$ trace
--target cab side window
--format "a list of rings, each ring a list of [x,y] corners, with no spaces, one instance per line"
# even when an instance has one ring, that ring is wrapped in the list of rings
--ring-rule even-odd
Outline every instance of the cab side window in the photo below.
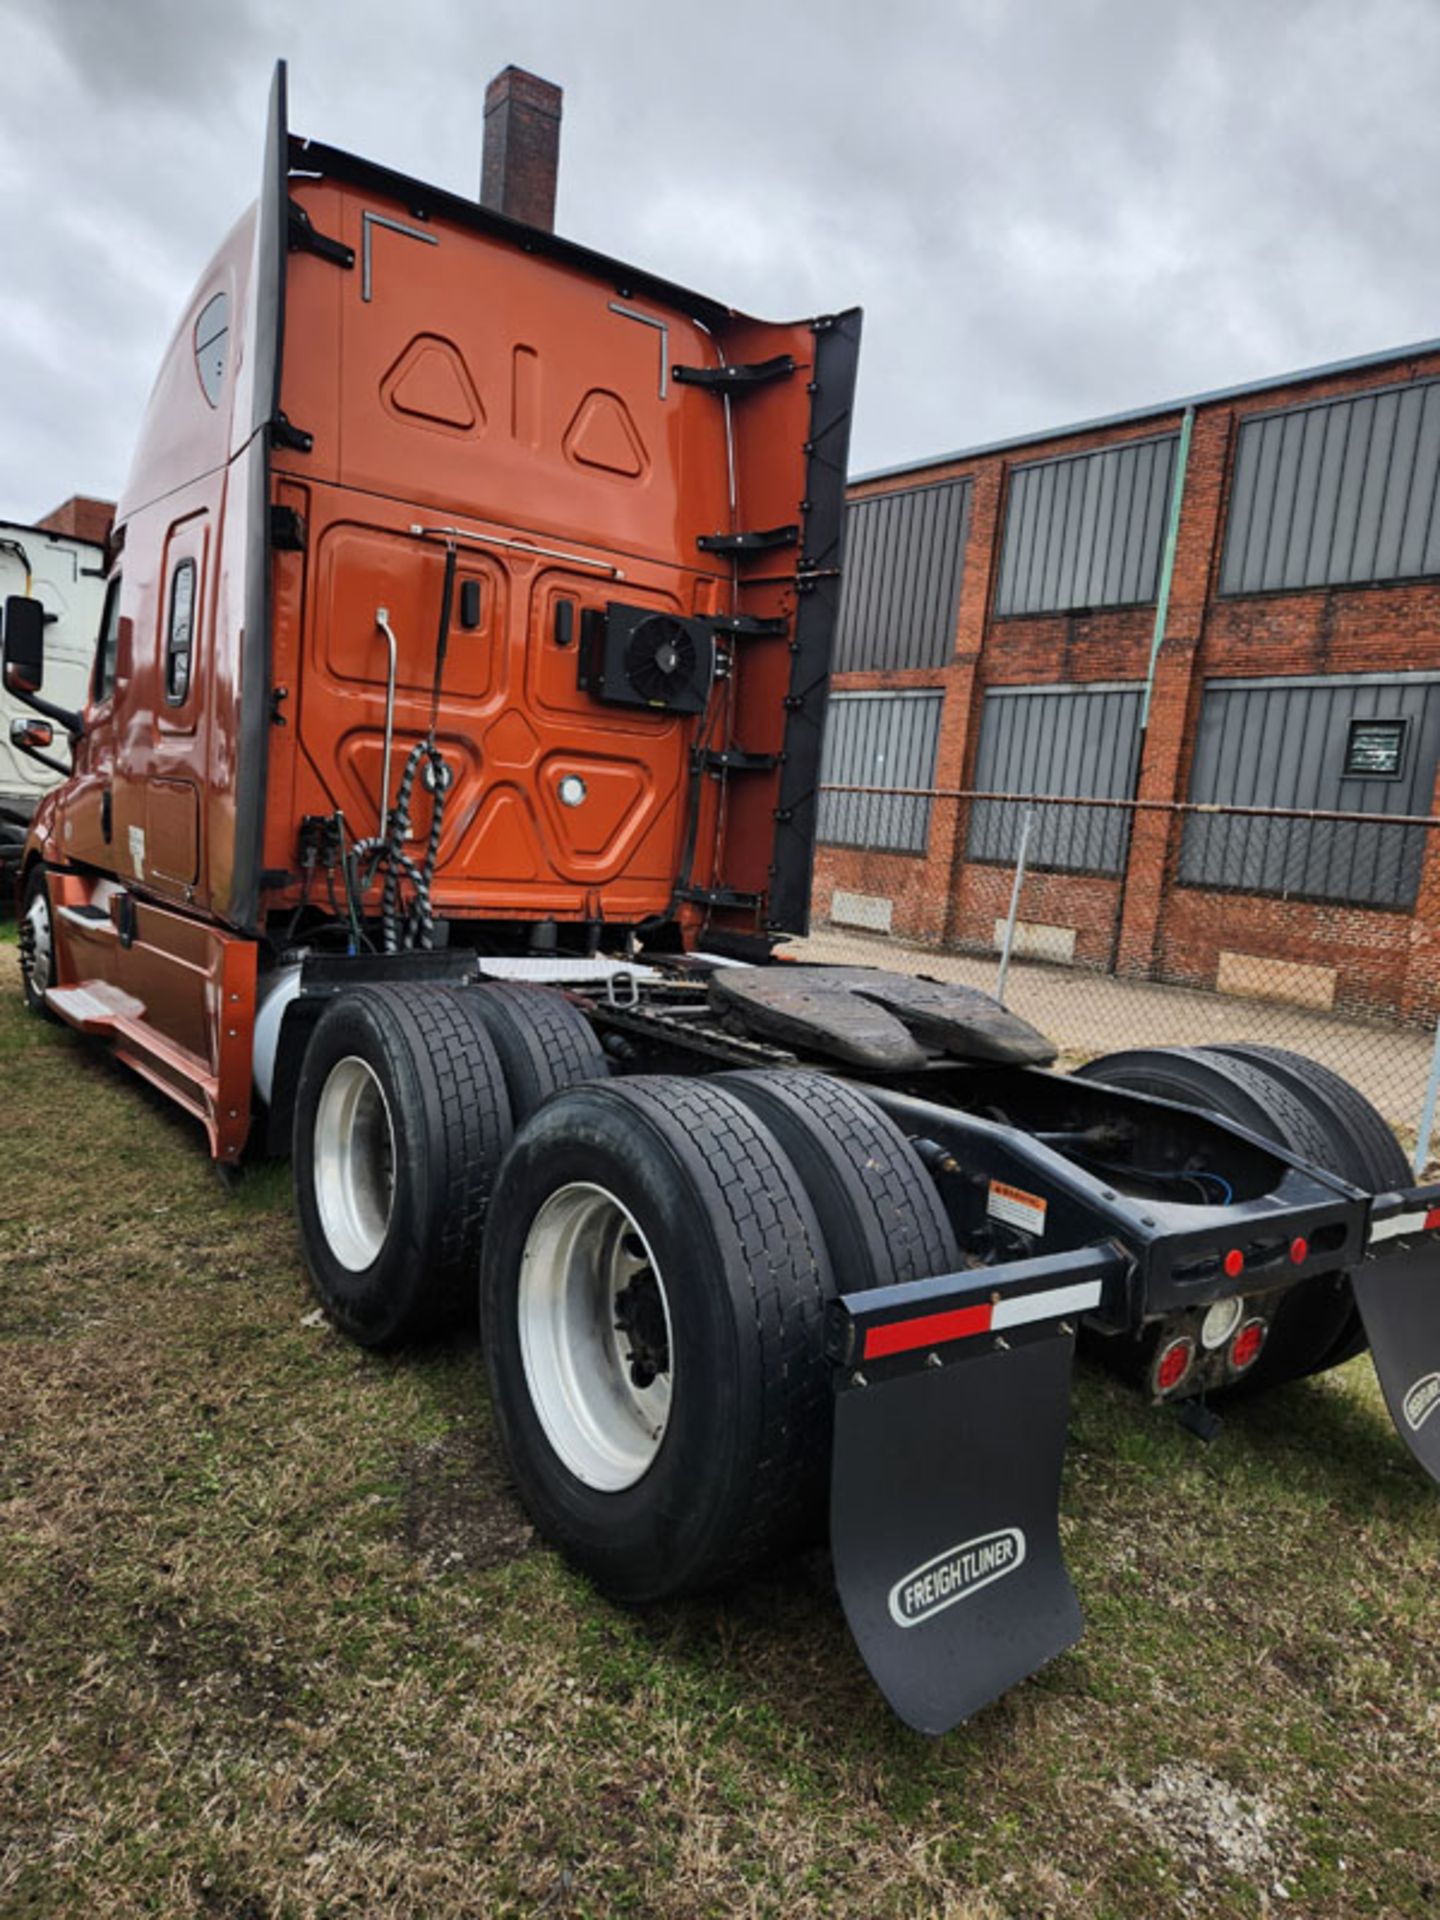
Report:
[[[97,647],[91,692],[93,702],[98,705],[107,700],[113,691],[115,680],[119,634],[121,577],[116,573],[108,583]]]
[[[184,559],[176,565],[171,579],[164,663],[165,698],[169,705],[178,706],[185,704],[190,687],[193,644],[196,579],[196,567],[193,559]]]

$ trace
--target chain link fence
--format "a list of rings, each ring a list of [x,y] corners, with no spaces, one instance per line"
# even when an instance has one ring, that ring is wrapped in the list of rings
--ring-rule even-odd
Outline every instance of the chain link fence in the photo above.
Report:
[[[1405,816],[929,789],[832,786],[824,789],[812,935],[786,949],[797,957],[896,968],[994,992],[1059,1046],[1063,1067],[1129,1047],[1249,1043],[1288,1048],[1322,1061],[1363,1091],[1392,1124],[1411,1158],[1429,1165],[1440,1028],[1440,820]]]

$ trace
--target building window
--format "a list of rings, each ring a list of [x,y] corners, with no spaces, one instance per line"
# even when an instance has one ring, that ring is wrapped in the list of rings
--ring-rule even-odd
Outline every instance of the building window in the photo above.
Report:
[[[1064,796],[1074,800],[1127,799],[1132,795],[1142,690],[1138,684],[993,688],[986,692],[973,787],[982,792]],[[1113,875],[1123,871],[1128,841],[1128,811],[1120,807],[1056,805],[1040,805],[1027,850],[1028,865],[1052,870]],[[1017,853],[1027,805],[1019,799],[974,801],[971,808],[966,854],[970,860],[1013,864]]]
[[[937,669],[948,664],[953,653],[970,513],[971,483],[966,479],[887,493],[852,501],[847,510],[844,568],[833,671]]]
[[[1178,435],[1114,445],[1099,451],[1017,467],[1009,477],[1004,539],[996,596],[996,614],[1006,616],[1148,604],[1156,599]]]
[[[205,397],[211,408],[216,406],[224,383],[228,350],[228,294],[222,292],[215,295],[202,309],[194,326],[194,348],[197,373]]]
[[[191,676],[196,578],[195,561],[187,558],[177,565],[172,576],[165,656],[165,695],[167,703],[173,706],[183,705],[188,697]]]
[[[832,695],[829,705],[821,777],[822,785],[923,789],[933,786],[943,692]],[[911,853],[926,852],[932,801],[912,795],[821,793],[817,837],[828,844]]]
[[[1253,417],[1242,423],[1237,443],[1221,575],[1221,592],[1233,595],[1396,580],[1440,573],[1440,382],[1425,382]]]
[[[121,578],[117,573],[108,583],[96,653],[92,685],[92,699],[95,704],[101,704],[111,697],[115,684],[120,619],[119,614]]]
[[[1352,719],[1349,724],[1345,753],[1343,778],[1401,778],[1408,721],[1402,719],[1382,720]]]
[[[1181,884],[1236,892],[1408,910],[1416,903],[1427,829],[1386,822],[1386,815],[1428,815],[1440,749],[1440,674],[1400,676],[1359,675],[1209,682],[1205,689],[1196,738],[1189,799],[1222,811],[1190,815],[1185,824],[1178,875]],[[1374,816],[1340,821],[1297,817],[1309,810]],[[1226,805],[1263,810],[1248,814],[1226,814]]]

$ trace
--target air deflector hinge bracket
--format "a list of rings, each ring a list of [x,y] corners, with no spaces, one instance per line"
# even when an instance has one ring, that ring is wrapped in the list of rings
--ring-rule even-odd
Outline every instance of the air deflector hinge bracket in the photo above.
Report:
[[[691,367],[676,365],[670,369],[676,384],[697,386],[723,394],[735,395],[792,375],[796,370],[796,363],[790,355],[779,355],[763,362],[712,367]]]
[[[740,615],[707,615],[702,617],[706,625],[723,634],[741,637],[760,637],[785,635],[789,630],[789,624],[784,618],[762,618]]]
[[[733,773],[772,771],[779,762],[778,755],[766,753],[752,753],[739,749],[696,751],[691,763],[705,771],[716,773],[728,772]]]
[[[794,523],[764,530],[735,532],[728,534],[705,535],[697,537],[697,547],[703,551],[726,554],[746,554],[797,545],[800,529]]]
[[[282,410],[277,413],[270,424],[270,440],[272,447],[288,449],[308,454],[313,448],[313,435],[293,424]]]
[[[353,269],[355,262],[355,251],[346,244],[321,233],[315,228],[306,209],[292,198],[289,202],[287,236],[289,252],[310,252],[327,261],[348,270]]]

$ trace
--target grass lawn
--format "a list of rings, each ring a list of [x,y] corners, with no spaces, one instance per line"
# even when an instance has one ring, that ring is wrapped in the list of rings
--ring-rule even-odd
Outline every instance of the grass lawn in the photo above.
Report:
[[[75,1036],[22,1014],[12,942],[0,960],[0,1916],[281,1916],[780,1915],[1117,1916],[1440,1914],[1440,1503],[1391,1430],[1367,1359],[1233,1415],[1208,1449],[1103,1375],[1079,1374],[1065,1492],[1065,1539],[1089,1629],[1080,1646],[951,1737],[927,1743],[892,1720],[850,1648],[821,1555],[788,1564],[736,1594],[632,1615],[605,1604],[533,1537],[494,1448],[474,1342],[376,1360],[344,1344],[310,1309],[290,1217],[286,1169],[260,1165],[229,1192],[210,1169],[198,1130]]]

